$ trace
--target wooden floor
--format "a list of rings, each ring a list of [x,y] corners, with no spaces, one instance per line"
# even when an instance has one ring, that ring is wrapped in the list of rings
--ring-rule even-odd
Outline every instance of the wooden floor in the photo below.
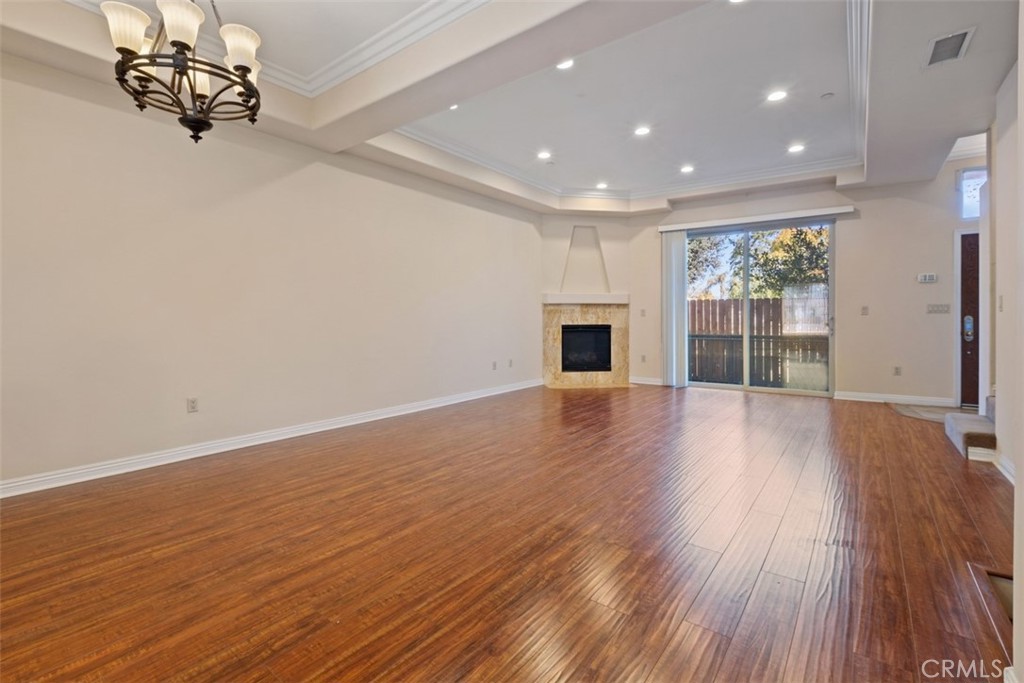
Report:
[[[691,388],[636,387],[628,389],[555,391],[540,388],[5,500],[2,507],[0,670],[4,683],[33,680],[171,681],[925,681],[919,667],[926,659],[1003,660],[966,563],[1009,566],[1012,554],[1012,487],[989,465],[965,462],[944,439],[941,425],[902,416],[884,405]]]

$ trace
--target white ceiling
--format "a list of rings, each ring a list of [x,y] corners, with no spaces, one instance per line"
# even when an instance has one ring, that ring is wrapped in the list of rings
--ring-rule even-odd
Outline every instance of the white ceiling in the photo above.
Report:
[[[853,110],[847,55],[846,6],[842,1],[825,0],[817,2],[714,2],[576,57],[572,69],[549,68],[498,88],[402,128],[402,132],[560,194],[594,193],[597,182],[608,183],[606,194],[642,196],[731,181],[812,170],[845,168],[861,161],[852,122],[864,112]],[[790,95],[782,102],[766,103],[766,94],[781,88]],[[787,154],[788,146],[798,140],[807,146],[803,154]],[[638,125],[648,125],[653,132],[642,138],[632,133]],[[551,150],[552,158],[543,162],[535,156],[540,148]],[[686,176],[679,171],[685,163],[696,169]]]
[[[329,151],[355,154],[541,211],[627,213],[666,209],[672,202],[710,192],[805,179],[832,179],[839,185],[892,183],[934,177],[958,137],[983,132],[993,120],[995,91],[1016,58],[1017,0],[749,0],[736,4],[721,0],[418,0],[218,0],[224,22],[248,24],[262,35],[262,109],[256,129]],[[113,52],[96,0],[5,1],[1,18],[3,51],[112,85]],[[954,63],[923,69],[931,38],[976,26],[966,58]],[[221,51],[207,0],[198,0],[209,16],[199,48],[212,55]],[[783,102],[767,103],[764,96],[780,87],[790,94]],[[562,72],[553,66],[566,57],[575,58],[574,68]],[[154,0],[130,0],[157,17]],[[807,145],[802,155],[786,153],[793,141]],[[632,132],[639,125],[651,126],[651,134],[639,139]],[[552,150],[550,163],[535,158],[540,148]],[[679,173],[683,163],[695,166],[693,174]],[[116,106],[133,110],[125,97]]]

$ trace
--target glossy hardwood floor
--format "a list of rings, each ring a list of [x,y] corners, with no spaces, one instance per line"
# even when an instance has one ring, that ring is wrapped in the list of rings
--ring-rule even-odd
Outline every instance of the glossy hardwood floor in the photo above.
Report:
[[[884,405],[713,390],[636,387],[628,389],[554,391],[540,388],[5,500],[0,515],[0,674],[5,682],[39,680],[169,681],[923,681],[920,666],[927,659],[1002,660],[966,563],[1009,566],[1012,554],[1012,488],[990,465],[966,463],[945,440],[941,425],[901,416]]]

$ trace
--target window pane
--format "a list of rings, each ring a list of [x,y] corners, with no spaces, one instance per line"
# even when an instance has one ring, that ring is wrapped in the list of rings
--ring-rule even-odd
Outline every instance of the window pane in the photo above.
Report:
[[[828,391],[829,302],[829,228],[824,226],[751,232],[750,237],[750,376],[750,386],[772,387],[818,391]]]
[[[743,233],[688,238],[688,328],[689,362],[689,381],[733,384],[743,384]]]
[[[987,169],[983,168],[968,169],[961,172],[960,179],[961,218],[965,220],[976,219],[980,217],[980,200],[981,188],[987,180]]]

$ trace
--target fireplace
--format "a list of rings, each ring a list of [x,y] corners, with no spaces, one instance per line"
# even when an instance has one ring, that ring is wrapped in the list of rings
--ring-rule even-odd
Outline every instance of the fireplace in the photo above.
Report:
[[[562,372],[611,372],[611,324],[585,325],[570,324],[561,326],[562,334]]]
[[[627,302],[601,303],[582,302],[570,303],[544,301],[543,309],[543,368],[545,385],[551,388],[566,389],[584,387],[629,387],[629,308]],[[599,354],[593,330],[600,330],[601,351]],[[578,366],[581,361],[585,367]]]

